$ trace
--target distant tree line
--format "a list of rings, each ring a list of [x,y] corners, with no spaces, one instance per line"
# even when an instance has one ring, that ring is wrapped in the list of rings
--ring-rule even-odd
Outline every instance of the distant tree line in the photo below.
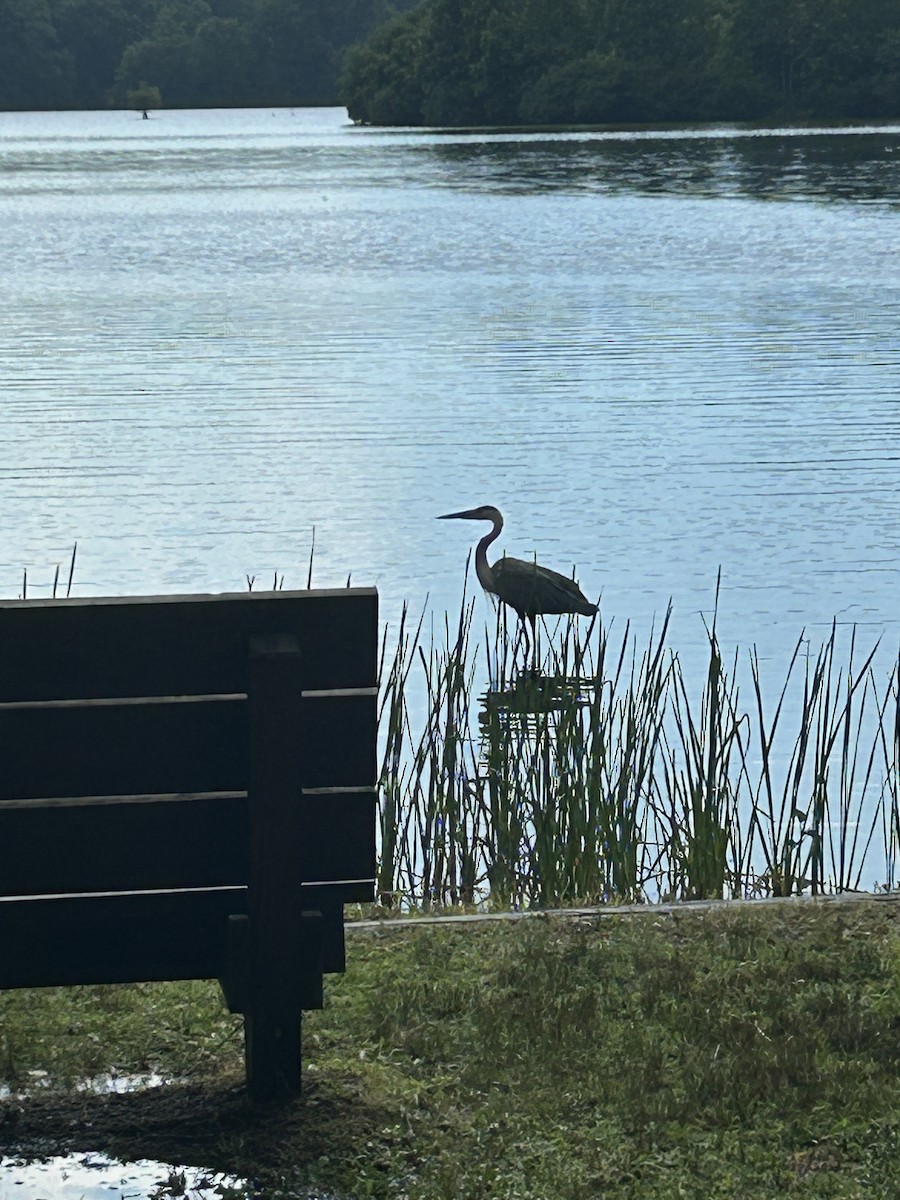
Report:
[[[411,7],[415,0],[0,0],[0,110],[94,108],[148,98],[172,107],[338,104],[337,80],[346,46],[365,39],[378,25]]]
[[[354,119],[377,124],[449,125],[581,124],[683,121],[895,117],[900,116],[900,3],[896,0],[426,0],[420,6],[375,31],[367,44],[347,51],[340,95]]]

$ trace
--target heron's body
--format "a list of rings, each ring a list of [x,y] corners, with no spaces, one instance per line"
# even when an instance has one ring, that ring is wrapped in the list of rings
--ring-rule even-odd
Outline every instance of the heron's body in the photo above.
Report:
[[[536,563],[505,556],[499,559],[485,571],[478,571],[478,560],[476,554],[476,573],[485,590],[497,595],[500,600],[514,609],[520,618],[532,620],[539,615],[567,614],[594,615],[598,608],[584,597],[575,581]]]
[[[574,580],[538,564],[504,556],[492,564],[487,561],[487,548],[498,538],[503,527],[503,516],[494,506],[483,506],[478,508],[445,515],[442,519],[466,519],[490,521],[493,527],[478,543],[475,553],[475,566],[478,579],[485,591],[494,594],[516,612],[522,622],[529,621],[533,628],[538,615],[573,614],[591,616],[597,613],[597,606],[587,600]]]

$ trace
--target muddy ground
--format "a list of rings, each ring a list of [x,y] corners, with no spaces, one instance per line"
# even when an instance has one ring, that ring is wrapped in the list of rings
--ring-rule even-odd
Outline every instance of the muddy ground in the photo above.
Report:
[[[302,1178],[308,1165],[317,1164],[338,1148],[352,1154],[356,1145],[372,1154],[385,1118],[368,1105],[358,1080],[349,1078],[306,1081],[303,1095],[286,1103],[262,1105],[250,1101],[241,1076],[200,1083],[172,1084],[120,1094],[54,1093],[10,1097],[0,1102],[0,1153],[30,1159],[77,1153],[103,1153],[124,1163],[148,1158],[181,1166],[192,1166],[243,1178],[262,1191],[281,1189]]]

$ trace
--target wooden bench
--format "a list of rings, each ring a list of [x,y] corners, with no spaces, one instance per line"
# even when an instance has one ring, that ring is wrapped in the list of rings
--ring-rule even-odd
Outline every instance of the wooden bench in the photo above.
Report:
[[[344,970],[343,904],[374,898],[378,594],[372,589],[47,601],[0,601],[0,988],[218,978],[231,1011],[244,1013],[247,1077],[252,1093],[265,1098],[300,1090],[300,1010],[322,1006],[322,973]]]

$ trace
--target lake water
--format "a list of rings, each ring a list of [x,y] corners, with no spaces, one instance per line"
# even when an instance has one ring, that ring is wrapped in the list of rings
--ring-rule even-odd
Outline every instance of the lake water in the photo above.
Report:
[[[245,1200],[251,1191],[238,1180],[207,1171],[148,1160],[124,1163],[100,1154],[73,1153],[35,1161],[0,1155],[0,1200],[95,1200],[160,1200],[164,1197],[174,1200]],[[309,1200],[327,1200],[312,1196]]]
[[[435,522],[437,514],[481,503],[496,503],[508,518],[502,548],[568,571],[574,563],[586,593],[602,596],[605,617],[647,623],[674,598],[673,644],[688,656],[704,642],[699,612],[709,612],[721,565],[720,625],[725,643],[755,644],[778,660],[804,627],[823,637],[834,616],[894,648],[900,638],[900,404],[899,125],[837,130],[571,132],[390,131],[352,127],[342,109],[212,112],[0,114],[0,499],[0,596],[18,596],[27,567],[29,595],[47,595],[55,567],[79,543],[75,590],[79,595],[243,589],[247,576],[304,587],[313,528],[317,585],[377,584],[385,618],[396,621],[403,600],[441,612],[458,604],[465,556],[478,527]]]

